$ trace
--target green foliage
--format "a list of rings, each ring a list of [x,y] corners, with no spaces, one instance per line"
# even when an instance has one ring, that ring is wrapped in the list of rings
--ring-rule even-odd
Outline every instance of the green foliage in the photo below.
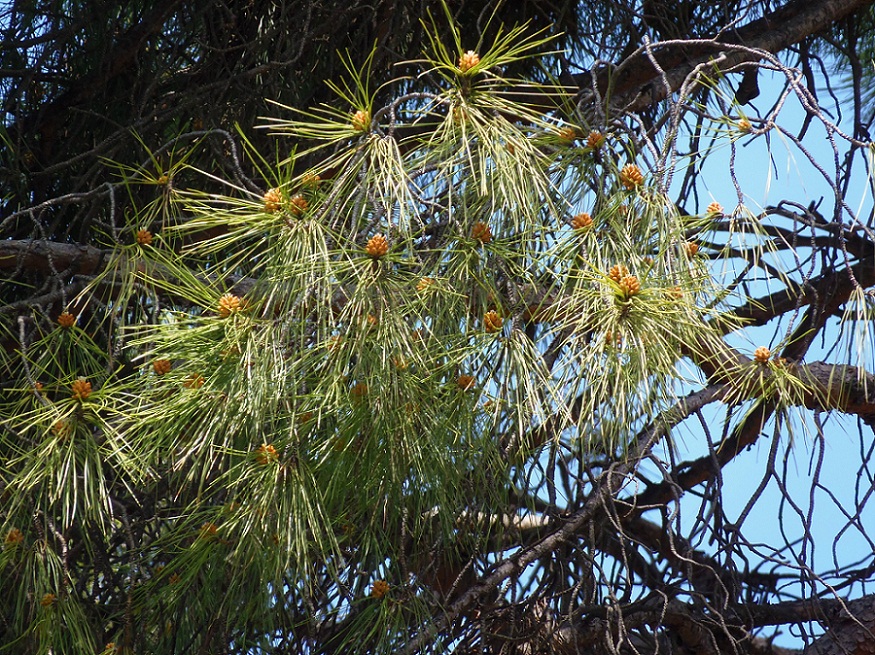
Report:
[[[683,216],[667,197],[658,176],[633,175],[647,164],[618,130],[584,146],[585,124],[566,125],[504,92],[521,81],[502,77],[502,69],[545,49],[547,38],[517,28],[500,34],[468,69],[461,34],[446,46],[430,29],[430,56],[419,63],[432,87],[377,110],[368,83],[368,64],[334,87],[340,102],[269,125],[301,152],[272,165],[249,151],[269,190],[227,182],[225,195],[169,183],[180,175],[216,183],[208,171],[193,171],[182,154],[163,166],[155,155],[143,171],[119,167],[129,185],[153,185],[158,193],[125,226],[133,234],[147,226],[154,234],[114,253],[117,297],[84,325],[51,330],[17,357],[28,364],[24,381],[2,392],[3,509],[0,593],[14,601],[4,613],[8,652],[93,652],[107,640],[136,652],[173,653],[226,642],[268,652],[277,630],[307,635],[315,623],[344,623],[338,638],[347,651],[393,652],[442,599],[428,559],[461,561],[466,553],[483,551],[506,528],[511,496],[526,496],[542,449],[560,447],[586,460],[624,453],[685,387],[687,361],[706,362],[737,387],[738,400],[804,393],[804,385],[785,368],[729,360],[723,342],[727,288],[717,283],[708,262],[725,254],[705,247],[714,216]],[[83,601],[104,576],[115,576],[105,606]],[[146,519],[132,526],[124,508],[132,503],[145,508]],[[299,157],[324,152],[320,165],[299,170]],[[90,562],[92,551],[111,552],[113,562]],[[372,592],[378,579],[390,583],[385,597]],[[282,607],[315,608],[308,614],[285,614]],[[578,227],[572,219],[586,211],[592,224]],[[559,87],[538,89],[562,102]]]

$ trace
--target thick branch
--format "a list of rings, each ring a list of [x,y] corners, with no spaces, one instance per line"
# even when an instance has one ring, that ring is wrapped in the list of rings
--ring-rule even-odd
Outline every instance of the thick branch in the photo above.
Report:
[[[623,64],[620,75],[611,81],[614,107],[627,111],[640,111],[678,91],[698,65],[709,63],[722,53],[719,69],[725,72],[745,63],[758,61],[767,53],[775,54],[792,46],[821,31],[859,9],[870,4],[872,0],[794,0],[759,19],[737,29],[718,36],[712,41],[700,41],[693,46],[689,43],[669,45],[653,49],[652,53],[642,52],[633,60]],[[610,71],[606,71],[600,81],[607,87]],[[654,57],[664,74],[654,68],[650,55]],[[709,67],[708,73],[713,74],[713,69]]]
[[[849,298],[855,286],[849,274],[839,271],[827,273],[811,280],[803,288],[799,295],[794,294],[793,290],[785,289],[751,301],[733,311],[730,317],[744,320],[746,325],[763,325],[776,316],[796,309],[817,302],[819,291],[825,284],[836,278],[835,288],[831,290],[831,304],[838,307]],[[875,285],[875,257],[868,257],[849,267],[856,281],[864,288]]]
[[[803,406],[820,411],[838,411],[855,414],[865,419],[871,419],[875,414],[875,376],[856,367],[818,362],[796,368],[796,374],[811,390],[800,397]],[[639,494],[631,503],[635,507],[664,505],[677,497],[679,491],[687,491],[708,480],[716,474],[714,467],[715,459],[709,454],[691,462],[683,463],[678,467],[681,471],[671,484],[665,482],[654,486]],[[719,445],[716,455],[717,464],[723,468],[748,446],[755,443],[762,431],[762,425],[775,408],[773,399],[765,399],[748,417],[743,427],[728,437]]]
[[[38,240],[11,240],[9,241],[0,241],[0,270],[11,270],[24,269],[49,274],[70,270],[73,274],[94,275],[102,271],[108,251],[91,246]]]
[[[871,594],[851,601],[834,598],[818,598],[770,605],[766,604],[748,605],[736,608],[738,614],[747,617],[753,626],[783,625],[813,621],[824,622],[828,628],[825,634],[809,645],[804,651],[804,655],[875,655],[875,596]]]

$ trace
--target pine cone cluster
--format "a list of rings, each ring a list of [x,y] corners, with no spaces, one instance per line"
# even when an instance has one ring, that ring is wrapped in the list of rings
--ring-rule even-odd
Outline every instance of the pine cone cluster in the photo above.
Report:
[[[597,131],[590,131],[587,138],[586,147],[594,150],[598,149],[605,143],[605,139],[604,135]]]
[[[724,212],[724,208],[719,202],[713,201],[707,206],[706,211],[707,214],[713,214],[722,215]]]
[[[59,420],[53,425],[52,430],[53,434],[60,440],[65,440],[71,437],[73,433],[73,425],[67,420]]]
[[[567,126],[561,127],[558,132],[558,137],[560,141],[566,144],[571,145],[578,137],[578,132],[573,127]]]
[[[148,246],[152,244],[153,234],[149,230],[145,229],[137,230],[136,237],[136,242],[141,246]]]
[[[153,361],[152,366],[153,370],[156,375],[162,376],[170,372],[172,365],[170,360],[164,359],[158,359]]]
[[[64,329],[68,329],[74,326],[76,322],[75,316],[67,311],[64,311],[59,315],[57,320],[60,327]]]
[[[230,293],[226,293],[218,300],[218,313],[221,318],[226,318],[245,309],[245,301],[240,297]]]
[[[473,388],[476,384],[476,380],[472,375],[463,374],[458,377],[457,381],[457,385],[462,391],[467,391]]]
[[[633,275],[625,275],[620,279],[619,284],[621,290],[625,297],[629,298],[636,295],[640,292],[640,282],[637,276]]]
[[[298,216],[304,213],[308,208],[308,203],[302,194],[297,194],[289,199],[289,213],[294,216]]]
[[[369,131],[371,120],[371,116],[369,112],[364,110],[358,110],[352,115],[351,124],[354,131],[361,132]]]
[[[365,383],[361,382],[357,382],[350,390],[350,394],[354,401],[360,401],[367,395],[368,391],[368,387]]]
[[[621,279],[630,274],[628,267],[623,264],[614,264],[609,270],[608,276],[613,282],[619,283]]]
[[[192,374],[183,382],[183,386],[188,389],[197,389],[203,386],[205,381],[204,377],[198,374]]]
[[[472,227],[471,235],[473,239],[477,240],[484,244],[490,242],[493,236],[488,225],[482,222],[476,222]]]
[[[490,310],[484,315],[483,324],[485,331],[489,333],[495,333],[502,329],[503,320],[495,310]]]
[[[265,466],[277,461],[279,460],[279,455],[275,447],[269,444],[261,444],[256,451],[256,461],[261,465]]]
[[[468,50],[459,57],[458,65],[461,72],[465,74],[480,63],[480,58],[478,54],[472,50]]]
[[[623,340],[622,334],[618,332],[616,333],[609,330],[605,333],[604,339],[607,345],[611,346],[618,347],[622,346]]]
[[[205,539],[210,539],[216,536],[218,531],[218,527],[214,523],[210,522],[205,522],[201,527],[199,533],[200,538]]]
[[[339,351],[343,343],[343,337],[339,335],[331,336],[326,345],[328,351],[333,353]]]
[[[264,209],[265,213],[274,213],[281,208],[283,201],[282,193],[279,188],[271,188],[263,195]]]
[[[666,290],[666,296],[671,300],[680,300],[683,296],[683,291],[681,287],[676,285]]]
[[[756,348],[754,352],[754,360],[760,364],[767,364],[771,356],[771,353],[768,347],[761,346]]]
[[[24,540],[24,536],[22,532],[17,528],[11,528],[7,533],[4,539],[4,545],[7,547],[14,547],[20,545]]]
[[[591,227],[593,223],[592,217],[587,213],[583,212],[576,215],[572,219],[571,224],[574,229],[581,230],[586,229]]]
[[[376,599],[381,599],[389,592],[390,588],[389,584],[383,580],[376,580],[371,587],[371,596]]]
[[[387,239],[382,234],[377,234],[369,239],[365,247],[366,252],[371,258],[376,259],[381,258],[387,254],[389,247]]]
[[[87,399],[92,394],[92,385],[85,378],[81,377],[72,383],[71,388],[72,394],[72,398],[76,400],[83,401]]]
[[[640,168],[636,165],[631,163],[624,166],[620,173],[619,178],[621,183],[626,189],[631,190],[642,184],[644,179]]]

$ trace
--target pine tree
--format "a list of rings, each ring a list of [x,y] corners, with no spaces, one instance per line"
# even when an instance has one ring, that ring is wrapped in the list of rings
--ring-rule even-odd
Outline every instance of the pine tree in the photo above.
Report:
[[[639,35],[682,40],[633,48],[575,33],[575,44],[623,59],[585,72],[570,70],[551,30],[499,13],[470,16],[439,4],[422,15],[422,51],[389,70],[382,47],[323,56],[330,96],[274,97],[269,116],[233,131],[199,125],[176,104],[168,121],[135,135],[143,156],[101,160],[105,184],[95,184],[94,159],[64,156],[71,181],[21,176],[1,221],[0,257],[9,299],[1,310],[0,476],[0,652],[43,653],[475,653],[788,653],[771,641],[775,628],[831,619],[810,653],[863,643],[874,626],[870,556],[822,571],[813,556],[818,515],[788,489],[788,458],[822,458],[833,416],[858,417],[861,455],[852,465],[859,485],[866,484],[871,453],[864,445],[875,414],[872,373],[873,261],[871,194],[860,209],[844,198],[858,166],[874,153],[858,103],[853,135],[845,134],[777,52],[798,43],[845,18],[863,2],[788,3],[715,41],[697,20],[724,27],[729,4],[640,6]],[[726,147],[733,181],[747,146],[780,136],[816,164],[835,193],[831,212],[792,199],[759,211],[745,201],[705,199],[704,160]],[[746,106],[758,76],[775,75],[847,159],[821,163],[783,123],[783,101],[761,114]],[[768,545],[749,535],[751,510],[768,502],[764,489],[772,479],[805,531],[799,544],[778,534],[795,522],[783,513]],[[6,124],[6,161],[26,168],[25,136],[40,133],[39,160],[53,155],[48,114]],[[755,476],[763,480],[739,515],[726,509],[732,467],[771,437]],[[169,8],[119,9],[105,20],[174,28],[148,52],[189,43]],[[242,10],[226,20],[200,12],[206,24],[259,44],[276,31]],[[846,531],[865,536],[866,490],[853,502],[834,501],[845,516],[833,549]],[[624,6],[609,4],[602,15],[618,26]],[[818,335],[837,336],[835,349],[815,351]],[[566,24],[592,28],[596,19],[578,13]],[[249,58],[233,39],[222,58]]]

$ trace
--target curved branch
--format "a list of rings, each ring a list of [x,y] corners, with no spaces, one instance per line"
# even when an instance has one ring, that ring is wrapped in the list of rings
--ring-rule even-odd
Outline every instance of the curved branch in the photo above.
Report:
[[[875,415],[875,375],[852,366],[817,362],[795,367],[796,375],[810,390],[801,397],[802,406],[819,411],[839,411],[860,416],[865,420],[871,420]],[[714,469],[715,459],[709,454],[690,462],[682,463],[677,467],[680,471],[671,483],[664,482],[650,487],[628,502],[635,507],[649,507],[663,505],[678,497],[678,492],[687,491],[712,478],[717,473]],[[723,467],[756,441],[761,433],[763,424],[775,409],[774,399],[766,399],[753,410],[742,426],[721,442],[716,453],[716,463]]]
[[[678,91],[699,66],[711,63],[720,54],[719,69],[724,72],[732,71],[741,64],[758,61],[768,54],[775,54],[796,44],[858,10],[871,4],[871,0],[794,0],[757,20],[715,37],[712,41],[684,42],[671,42],[649,51],[643,48],[639,50],[634,59],[624,64],[620,75],[613,79],[612,70],[605,70],[599,78],[599,85],[612,90],[612,106],[627,112],[640,111]],[[590,88],[588,83],[580,87],[585,92]]]

